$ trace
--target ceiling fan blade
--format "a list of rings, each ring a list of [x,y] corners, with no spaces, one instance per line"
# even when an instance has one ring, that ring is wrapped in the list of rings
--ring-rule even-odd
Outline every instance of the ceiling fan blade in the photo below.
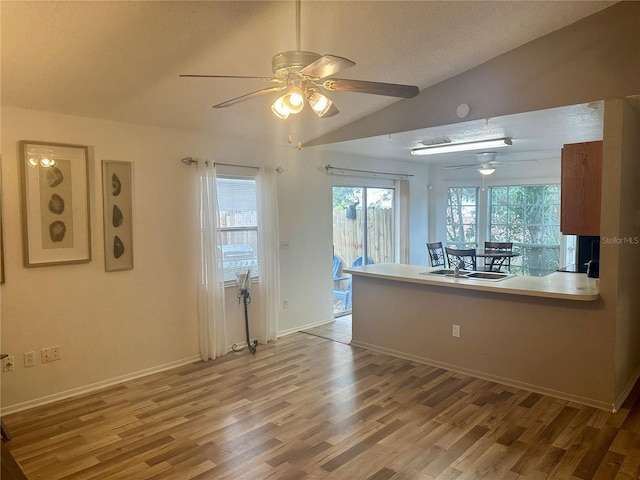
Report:
[[[502,162],[502,164],[509,165],[522,163],[527,162],[536,162],[539,160],[537,159],[521,159],[517,160]]]
[[[178,77],[201,78],[218,78],[241,79],[256,79],[271,82],[281,82],[281,80],[277,78],[273,77],[265,77],[245,76],[223,75],[215,75],[193,74],[182,74]]]
[[[323,115],[322,114],[322,118],[326,118],[334,116],[341,112],[339,110],[335,105],[336,104],[332,104],[328,111]]]
[[[273,92],[280,91],[287,87],[283,85],[281,86],[272,87],[252,92],[218,104],[214,105],[213,108],[223,108],[231,106],[236,104],[259,96]]]
[[[478,167],[478,168],[482,166],[481,164],[466,164],[462,165],[446,165],[442,168],[446,169],[450,169],[453,170],[470,168],[474,167]]]
[[[300,73],[307,76],[320,79],[334,74],[344,69],[349,68],[355,65],[355,62],[342,57],[331,55],[323,55],[323,56],[301,69]]]
[[[418,86],[385,83],[344,79],[330,79],[323,82],[322,86],[326,89],[332,91],[342,91],[390,96],[406,98],[412,98],[419,94]]]

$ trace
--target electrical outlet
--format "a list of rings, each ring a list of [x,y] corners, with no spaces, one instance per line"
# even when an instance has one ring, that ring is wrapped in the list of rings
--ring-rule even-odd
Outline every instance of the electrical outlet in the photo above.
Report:
[[[3,359],[3,370],[4,372],[13,371],[14,369],[14,356],[8,356]]]
[[[51,349],[51,353],[52,361],[57,361],[61,359],[61,348],[58,344],[58,346],[52,346]]]
[[[460,336],[460,326],[454,324],[453,326],[452,333],[453,337],[459,338]]]
[[[51,348],[45,348],[41,349],[41,359],[42,363],[47,363],[52,361],[51,356]]]
[[[288,299],[284,299],[283,302],[283,307],[284,309],[288,309],[289,307]]]
[[[35,353],[34,351],[24,352],[24,368],[36,366],[35,365]]]

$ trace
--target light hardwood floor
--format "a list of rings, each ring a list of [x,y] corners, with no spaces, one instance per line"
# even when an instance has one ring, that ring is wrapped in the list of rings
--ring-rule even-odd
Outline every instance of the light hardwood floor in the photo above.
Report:
[[[636,387],[622,409],[614,414],[397,358],[298,332],[259,349],[255,356],[245,352],[232,353],[216,361],[200,362],[6,417],[5,422],[13,437],[7,445],[30,480],[81,479],[181,479],[397,479],[637,479],[640,471],[640,391]]]
[[[309,329],[303,331],[306,333],[342,343],[349,344],[352,338],[352,319],[351,315],[346,315],[336,318],[334,322]]]

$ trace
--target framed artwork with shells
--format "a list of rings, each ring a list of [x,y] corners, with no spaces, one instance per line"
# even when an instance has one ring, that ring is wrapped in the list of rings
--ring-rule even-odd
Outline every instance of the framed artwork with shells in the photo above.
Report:
[[[4,254],[4,243],[3,239],[4,235],[3,230],[3,223],[2,190],[2,167],[1,154],[0,157],[0,284],[5,284]]]
[[[21,176],[21,195],[23,254],[24,266],[30,267],[82,263],[90,262],[91,255],[88,156],[88,146],[30,141],[19,141],[19,157]]]
[[[132,196],[132,173],[131,162],[102,160],[103,188],[104,224],[105,258],[105,272],[127,270],[133,269]]]

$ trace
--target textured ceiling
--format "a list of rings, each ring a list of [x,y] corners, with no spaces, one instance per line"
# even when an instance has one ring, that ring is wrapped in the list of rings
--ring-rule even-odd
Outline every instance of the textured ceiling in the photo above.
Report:
[[[141,124],[210,132],[215,135],[250,138],[254,142],[287,142],[282,133],[282,121],[274,117],[268,108],[278,94],[253,99],[226,109],[211,109],[212,105],[264,87],[259,80],[195,79],[177,78],[182,73],[270,76],[272,55],[295,48],[295,5],[288,1],[196,1],[106,1],[39,2],[3,1],[1,5],[2,105],[6,105]],[[602,9],[616,2],[534,2],[328,1],[302,1],[301,49],[344,56],[356,62],[356,66],[339,73],[338,77],[417,85],[422,89],[478,65],[494,57]],[[320,136],[388,105],[396,99],[372,95],[334,92],[330,95],[342,113],[330,119],[318,119],[307,109],[286,127],[307,139]]]
[[[603,135],[603,121],[604,111],[603,102],[592,103],[555,108],[540,111],[496,117],[485,120],[476,120],[400,133],[353,140],[331,144],[321,145],[309,148],[330,152],[409,161],[430,165],[449,165],[478,163],[475,151],[471,151],[423,156],[414,156],[410,154],[411,149],[435,143],[443,139],[456,143],[465,143],[480,140],[507,138],[513,139],[511,146],[490,150],[496,152],[499,161],[516,162],[524,161],[559,160],[561,148],[565,144],[601,140]]]

